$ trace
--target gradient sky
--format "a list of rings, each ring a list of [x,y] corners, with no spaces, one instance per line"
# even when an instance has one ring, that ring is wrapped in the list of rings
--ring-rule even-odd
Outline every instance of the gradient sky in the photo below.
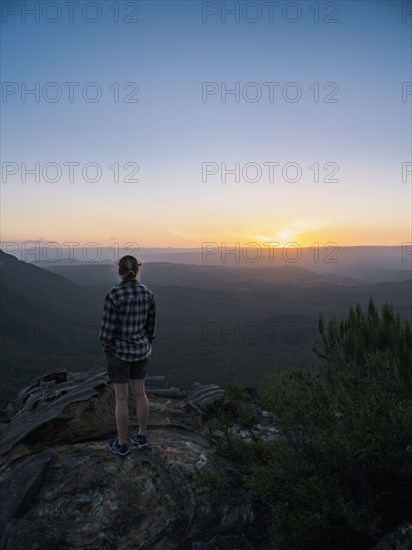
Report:
[[[205,241],[233,243],[275,241],[309,246],[314,242],[335,242],[342,246],[364,244],[397,245],[411,241],[411,175],[402,178],[402,163],[411,163],[411,94],[402,99],[402,82],[412,82],[411,65],[412,5],[401,1],[277,2],[271,19],[267,2],[206,2],[190,1],[80,2],[72,6],[74,19],[61,1],[61,20],[51,2],[2,2],[2,166],[1,197],[3,242],[31,240],[109,243],[134,241],[140,246],[198,247]],[[22,169],[55,162],[62,168],[62,180],[52,182],[30,175],[22,182]],[[88,102],[81,96],[84,85],[95,81],[103,92],[100,101]],[[98,182],[85,181],[81,169],[89,162],[99,163],[102,175]],[[42,92],[54,93],[48,82],[56,82],[63,95],[58,102],[45,101]],[[222,177],[222,162],[230,169],[240,163],[240,182],[228,173],[226,182]],[[298,163],[302,171],[301,180],[293,182],[293,165],[282,178],[282,168],[289,163]],[[221,100],[222,87],[233,88],[238,81],[241,91],[239,103],[232,94]],[[122,101],[134,88],[122,89],[127,82],[138,83],[137,102]],[[325,163],[336,163],[338,182],[323,181],[331,169],[324,170]],[[203,82],[214,82],[218,93],[202,98]],[[250,167],[243,178],[243,167],[254,162],[262,172],[262,180],[253,182],[254,168]],[[322,89],[330,81],[339,87],[331,103],[322,101],[333,88]],[[295,102],[284,99],[282,92],[293,99],[295,88],[287,83],[296,82],[303,97]],[[23,92],[37,83],[40,89],[39,101]],[[242,90],[252,98],[255,89],[262,90],[262,98],[256,102],[244,100]],[[202,176],[202,163],[218,169],[217,175]],[[122,181],[136,163],[138,181]],[[77,163],[74,181],[70,182],[67,162]],[[65,82],[77,82],[72,103]],[[238,7],[240,21],[223,12]],[[271,102],[267,82],[278,82]],[[268,163],[276,163],[273,181],[269,181]],[[119,182],[114,182],[114,163],[120,163]],[[320,181],[314,182],[314,163],[319,163]],[[119,82],[119,102],[114,102],[113,86]],[[319,82],[319,101],[315,103],[313,86]],[[26,13],[27,9],[39,9],[39,17]],[[138,22],[125,23],[124,17],[138,18]],[[319,5],[319,23],[313,8]],[[55,173],[51,166],[48,176],[51,180]],[[119,23],[114,20],[118,6]],[[253,81],[257,86],[243,87]]]

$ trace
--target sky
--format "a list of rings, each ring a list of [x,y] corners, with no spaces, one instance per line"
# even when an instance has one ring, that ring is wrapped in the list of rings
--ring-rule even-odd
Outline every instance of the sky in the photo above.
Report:
[[[97,243],[102,244],[134,242],[141,247],[200,247],[205,242],[245,243],[294,242],[302,246],[332,242],[342,245],[399,245],[412,241],[411,208],[412,3],[400,1],[276,2],[127,1],[83,2],[2,1],[1,51],[2,110],[1,159],[1,242],[5,243],[27,241]]]

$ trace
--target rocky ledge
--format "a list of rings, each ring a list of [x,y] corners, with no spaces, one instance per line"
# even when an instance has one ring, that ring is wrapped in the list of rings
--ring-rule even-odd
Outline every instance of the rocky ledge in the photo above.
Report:
[[[146,389],[150,402],[149,447],[143,451],[132,447],[130,454],[124,458],[111,454],[107,449],[107,440],[115,434],[114,403],[113,390],[106,380],[105,372],[71,373],[60,371],[42,376],[20,392],[15,402],[10,404],[3,416],[2,435],[0,442],[0,549],[109,549],[175,549],[208,550],[226,548],[252,548],[240,533],[253,521],[252,507],[245,493],[211,487],[199,481],[201,473],[208,469],[212,455],[222,469],[230,469],[231,465],[215,455],[213,439],[203,425],[203,418],[209,404],[224,397],[224,390],[218,386],[194,384],[191,390],[169,389],[166,377],[146,377]],[[131,418],[135,418],[133,398],[129,401]]]
[[[215,453],[215,441],[222,435],[217,428],[210,429],[205,419],[209,404],[225,399],[225,391],[217,385],[202,385],[197,383],[189,390],[168,387],[167,378],[160,376],[146,378],[146,390],[150,401],[149,447],[142,450],[133,447],[126,457],[115,456],[108,451],[107,442],[115,433],[114,402],[113,390],[107,382],[105,371],[95,370],[84,373],[53,372],[38,378],[28,387],[23,389],[0,418],[0,550],[107,549],[132,550],[276,550],[270,542],[262,543],[250,495],[241,485],[222,486],[205,483],[205,479],[213,479],[217,469],[235,479],[238,474],[232,464]],[[392,533],[386,535],[372,550],[409,550],[412,546],[412,524],[406,520]],[[267,423],[268,412],[260,410],[261,422],[253,426],[251,431],[272,442],[280,437],[273,414]],[[246,441],[250,440],[250,433],[233,424],[231,432]],[[135,419],[133,398],[129,402],[131,419]]]

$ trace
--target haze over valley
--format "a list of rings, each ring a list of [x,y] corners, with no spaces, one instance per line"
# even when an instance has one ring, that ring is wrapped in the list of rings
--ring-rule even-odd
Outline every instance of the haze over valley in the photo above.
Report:
[[[366,307],[370,297],[379,305],[388,302],[403,319],[412,320],[412,284],[410,255],[403,261],[401,247],[354,247],[339,251],[339,263],[313,263],[313,251],[304,250],[300,263],[281,262],[279,257],[273,262],[235,262],[228,254],[226,263],[202,263],[201,250],[142,250],[139,256],[145,261],[141,271],[141,282],[151,288],[156,297],[158,318],[155,342],[150,367],[150,375],[166,375],[171,383],[179,387],[190,387],[194,381],[226,385],[235,383],[259,388],[264,373],[302,364],[316,370],[317,359],[312,350],[317,338],[317,324],[320,312],[325,318],[340,317],[357,302]],[[2,406],[35,376],[55,369],[84,370],[98,366],[104,369],[103,355],[98,337],[104,298],[109,288],[119,281],[115,264],[107,258],[100,262],[86,262],[80,260],[28,263],[2,251],[0,268],[2,317],[1,334],[3,353],[3,381],[0,399]]]

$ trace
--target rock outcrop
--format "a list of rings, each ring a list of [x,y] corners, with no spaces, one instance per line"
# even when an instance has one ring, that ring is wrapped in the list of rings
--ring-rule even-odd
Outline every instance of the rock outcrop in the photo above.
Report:
[[[215,453],[215,441],[223,435],[217,428],[208,427],[205,421],[209,405],[226,397],[220,386],[195,384],[190,390],[169,387],[164,376],[146,377],[146,390],[150,400],[149,447],[143,451],[132,447],[129,455],[123,458],[110,453],[107,448],[108,441],[115,433],[114,402],[113,390],[106,380],[106,373],[100,370],[83,373],[53,372],[38,378],[29,386],[20,391],[16,400],[0,415],[0,550],[109,549],[127,550],[274,550],[278,547],[263,537],[254,538],[254,533],[259,532],[250,495],[241,483],[219,486],[217,472],[233,476],[239,474],[230,462]],[[406,550],[412,547],[412,524],[406,520],[395,531],[384,536],[372,550]],[[271,412],[259,410],[261,421],[252,427],[251,432],[260,434],[270,442],[281,437]],[[230,432],[245,441],[250,440],[250,433],[233,424]],[[134,399],[130,398],[130,417],[135,420]],[[263,421],[269,414],[271,422]],[[206,482],[214,478],[213,485]]]
[[[412,523],[405,520],[398,526],[396,530],[392,532],[387,534],[380,540],[378,544],[374,546],[372,550],[410,550],[412,547]]]
[[[17,400],[7,408],[7,425],[0,442],[0,548],[5,550],[28,549],[107,549],[178,550],[248,549],[253,547],[242,534],[253,521],[252,505],[244,489],[237,492],[220,487],[212,488],[201,481],[201,476],[210,466],[211,460],[224,470],[232,467],[215,454],[213,437],[203,425],[204,414],[210,404],[224,397],[224,390],[218,386],[196,384],[189,390],[168,387],[166,377],[147,377],[145,386],[150,400],[149,447],[143,451],[132,447],[130,454],[124,458],[108,453],[107,440],[115,434],[114,404],[113,389],[107,384],[105,372],[71,373],[59,371],[40,377],[19,393]],[[134,401],[130,398],[130,419],[135,418]]]

